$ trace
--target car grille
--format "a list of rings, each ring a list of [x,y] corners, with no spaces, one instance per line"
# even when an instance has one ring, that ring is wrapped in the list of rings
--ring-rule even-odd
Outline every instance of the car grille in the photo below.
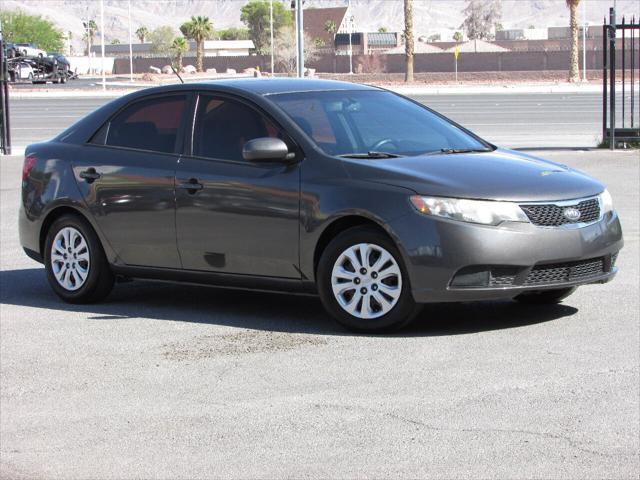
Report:
[[[604,258],[593,259],[567,263],[542,265],[534,267],[530,272],[525,280],[524,285],[533,285],[562,283],[586,279],[604,274]]]
[[[561,206],[554,204],[534,204],[520,205],[522,209],[533,224],[540,226],[558,226],[575,223],[588,223],[596,221],[600,216],[600,206],[597,198],[581,201],[577,205]],[[565,217],[564,212],[567,207],[576,208],[581,214],[578,220],[572,221]]]

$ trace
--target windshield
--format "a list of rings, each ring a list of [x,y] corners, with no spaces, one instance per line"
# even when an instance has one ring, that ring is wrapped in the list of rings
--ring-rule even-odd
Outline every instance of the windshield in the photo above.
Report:
[[[268,97],[279,105],[300,128],[307,133],[324,152],[330,155],[383,158],[400,155],[407,156],[441,152],[454,153],[465,151],[486,151],[491,149],[489,145],[475,138],[436,114],[402,97],[386,91],[316,91],[272,95]]]

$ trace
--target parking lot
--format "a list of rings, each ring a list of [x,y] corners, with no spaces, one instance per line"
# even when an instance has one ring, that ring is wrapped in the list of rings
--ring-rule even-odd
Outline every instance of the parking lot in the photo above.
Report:
[[[622,220],[626,244],[618,259],[620,273],[613,283],[583,287],[563,304],[555,306],[524,306],[511,302],[429,305],[411,328],[387,337],[348,334],[330,320],[315,297],[249,292],[145,282],[119,284],[105,303],[75,307],[61,303],[48,287],[42,266],[28,259],[18,246],[17,223],[22,158],[0,157],[0,316],[0,478],[303,478],[637,478],[640,467],[640,351],[639,274],[640,158],[637,152],[547,151],[541,155],[590,173],[607,183]]]

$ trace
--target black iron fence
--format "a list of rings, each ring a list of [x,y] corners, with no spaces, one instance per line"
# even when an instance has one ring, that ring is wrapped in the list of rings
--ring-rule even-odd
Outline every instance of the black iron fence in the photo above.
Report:
[[[621,23],[616,23],[615,9],[611,8],[610,13],[609,23],[605,20],[603,24],[603,108],[602,124],[603,134],[603,142],[608,143],[611,149],[615,149],[618,143],[635,142],[640,142],[640,95],[636,83],[640,78],[640,49],[636,43],[640,34],[640,21],[633,17],[629,22],[623,17]]]
[[[11,154],[11,142],[9,122],[10,118],[9,113],[8,83],[9,79],[7,61],[4,42],[1,38],[1,31],[0,33],[0,153],[5,154]]]

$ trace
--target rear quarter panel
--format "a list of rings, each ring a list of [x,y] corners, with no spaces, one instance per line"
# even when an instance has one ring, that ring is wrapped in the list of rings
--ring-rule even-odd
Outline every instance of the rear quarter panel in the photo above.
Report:
[[[79,155],[81,147],[52,141],[44,143],[31,145],[26,149],[25,156],[35,155],[36,161],[27,178],[22,181],[22,188],[19,212],[19,232],[20,242],[23,247],[38,253],[42,255],[40,242],[43,227],[51,214],[64,207],[73,210],[86,219],[92,226],[100,239],[108,259],[112,264],[116,259],[113,251],[88,210],[79,190],[72,168],[74,155]]]

